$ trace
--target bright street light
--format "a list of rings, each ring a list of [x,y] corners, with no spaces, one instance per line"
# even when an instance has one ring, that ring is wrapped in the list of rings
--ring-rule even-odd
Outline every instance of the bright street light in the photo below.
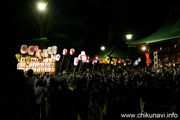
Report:
[[[105,47],[103,46],[101,46],[101,50],[104,51],[105,49]]]
[[[144,52],[146,50],[146,46],[144,46],[141,48]]]
[[[126,37],[128,40],[131,40],[133,35],[131,34],[127,34]]]
[[[38,5],[38,9],[42,11],[46,9],[45,8],[47,4],[48,3],[43,2],[39,2]]]

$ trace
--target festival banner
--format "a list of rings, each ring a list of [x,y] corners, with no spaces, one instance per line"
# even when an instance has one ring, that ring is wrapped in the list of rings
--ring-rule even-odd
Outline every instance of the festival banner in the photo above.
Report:
[[[157,51],[153,53],[154,57],[154,68],[158,68],[158,52]]]
[[[150,67],[150,60],[149,53],[145,53],[146,61],[146,66],[149,67]]]

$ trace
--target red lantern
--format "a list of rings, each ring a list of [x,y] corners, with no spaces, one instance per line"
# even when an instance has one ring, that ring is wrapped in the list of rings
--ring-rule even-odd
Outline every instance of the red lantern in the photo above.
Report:
[[[98,59],[98,55],[95,55],[94,62],[95,63],[97,63]]]
[[[39,47],[37,46],[39,45],[35,45],[34,47],[34,51],[37,51]]]
[[[61,56],[58,54],[56,56],[56,61],[60,61],[59,60]]]
[[[71,48],[70,51],[70,55],[74,55],[75,51],[75,49]]]
[[[88,55],[86,55],[86,63],[89,63],[90,56]]]
[[[34,46],[31,45],[30,47],[29,45],[28,52],[29,55],[33,55],[35,50],[34,51]]]
[[[27,45],[22,45],[20,51],[22,54],[26,54],[27,52]]]
[[[63,55],[67,55],[68,50],[67,49],[63,49]]]

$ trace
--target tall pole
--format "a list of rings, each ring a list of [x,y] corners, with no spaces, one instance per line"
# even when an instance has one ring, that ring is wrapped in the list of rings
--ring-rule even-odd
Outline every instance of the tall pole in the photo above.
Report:
[[[62,61],[60,65],[60,68],[59,73],[61,73],[61,70],[64,59],[64,54],[62,60]]]
[[[71,54],[70,57],[69,57],[66,69],[66,73],[68,70],[68,68],[71,57]]]

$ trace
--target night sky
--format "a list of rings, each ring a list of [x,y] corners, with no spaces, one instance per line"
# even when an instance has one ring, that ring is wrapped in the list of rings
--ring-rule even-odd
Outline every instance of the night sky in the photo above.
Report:
[[[157,30],[163,23],[173,7],[177,7],[177,0],[169,2],[170,1],[163,1],[163,3],[158,3],[155,1],[135,1],[133,2],[129,0],[49,0],[46,10],[42,12],[38,11],[36,3],[37,3],[37,0],[17,0],[17,12],[16,21],[17,19],[16,28],[16,34],[17,38],[16,47],[21,46],[19,45],[25,43],[29,44],[28,41],[32,39],[42,37],[46,37],[50,41],[47,45],[57,45],[59,50],[61,50],[64,48],[74,48],[78,51],[85,50],[89,54],[96,54],[100,49],[101,44],[107,46],[105,47],[110,47],[114,46],[123,50],[127,48],[125,36],[128,32],[129,33],[133,34],[133,40],[137,40],[145,37],[151,34]],[[43,36],[40,35],[40,24],[41,24],[43,32]],[[38,20],[40,21],[38,24]]]

